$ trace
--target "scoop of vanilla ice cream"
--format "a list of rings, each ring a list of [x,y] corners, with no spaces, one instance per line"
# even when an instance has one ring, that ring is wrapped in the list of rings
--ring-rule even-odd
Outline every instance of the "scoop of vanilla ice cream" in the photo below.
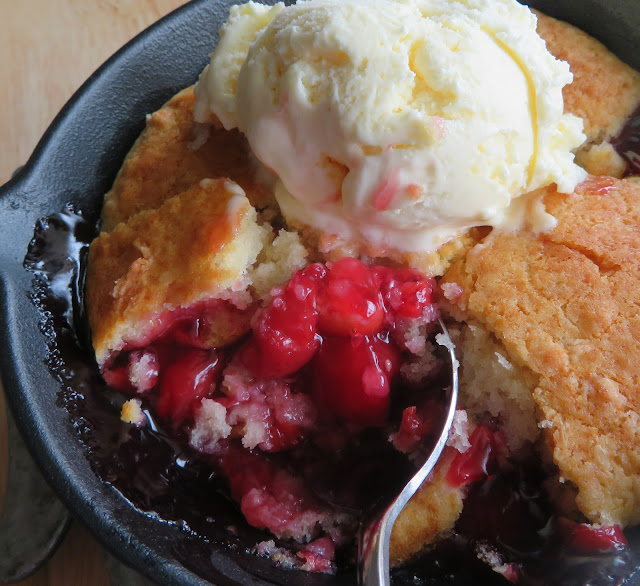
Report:
[[[360,241],[376,250],[431,251],[473,225],[511,226],[511,199],[553,182],[569,193],[586,174],[574,163],[572,151],[584,140],[581,120],[563,113],[562,87],[573,80],[567,64],[553,58],[536,32],[536,16],[514,0],[308,0],[289,7],[250,3],[232,8],[218,46],[196,87],[196,119],[204,122],[212,111],[228,129],[237,127],[245,134],[255,155],[280,178],[275,195],[285,216],[341,238]]]

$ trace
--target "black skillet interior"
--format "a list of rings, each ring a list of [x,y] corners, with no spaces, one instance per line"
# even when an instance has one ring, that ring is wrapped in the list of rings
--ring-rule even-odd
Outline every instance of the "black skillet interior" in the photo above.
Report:
[[[318,576],[276,570],[266,561],[245,553],[245,548],[257,540],[250,530],[241,530],[237,539],[216,537],[215,527],[213,545],[199,537],[190,522],[173,522],[139,512],[135,498],[128,502],[112,485],[100,479],[86,454],[99,455],[101,439],[118,442],[118,438],[100,436],[103,416],[87,417],[84,410],[93,386],[100,384],[78,322],[79,336],[67,324],[66,306],[55,300],[45,303],[33,303],[43,289],[23,263],[38,220],[71,206],[84,220],[68,215],[41,225],[54,240],[48,242],[65,251],[64,222],[77,222],[73,230],[80,241],[93,237],[103,195],[109,188],[126,152],[144,126],[144,117],[180,89],[193,83],[217,40],[217,32],[227,13],[231,0],[196,0],[166,17],[123,48],[88,80],[55,120],[24,169],[0,190],[0,254],[3,351],[0,355],[4,385],[19,426],[35,458],[64,502],[115,554],[156,581],[168,584],[297,584],[313,586],[354,583],[354,575]],[[640,6],[637,0],[540,0],[530,3],[549,14],[570,21],[594,35],[630,64],[640,69]],[[59,282],[48,283],[49,289],[68,288],[64,275],[72,276],[72,288],[82,282],[75,272],[75,257],[84,253],[77,247],[54,258],[41,258],[37,268],[43,274],[58,274]],[[212,499],[210,513],[224,519],[222,526],[238,522],[237,514],[221,494]],[[113,414],[114,408],[104,399],[91,407]],[[108,467],[99,472],[109,481]]]

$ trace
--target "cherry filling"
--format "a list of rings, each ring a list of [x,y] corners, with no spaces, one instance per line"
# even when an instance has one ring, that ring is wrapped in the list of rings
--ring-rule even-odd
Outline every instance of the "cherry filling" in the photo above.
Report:
[[[434,281],[414,271],[366,265],[356,259],[344,258],[334,263],[313,264],[295,273],[287,283],[273,289],[269,301],[240,315],[218,300],[158,317],[141,347],[127,347],[103,367],[104,380],[121,390],[140,393],[163,421],[208,459],[226,478],[232,495],[250,524],[270,531],[277,536],[304,542],[330,536],[333,544],[343,543],[354,530],[354,517],[341,513],[312,489],[313,459],[359,472],[355,476],[380,477],[380,469],[357,465],[358,459],[375,460],[367,447],[375,446],[381,463],[409,475],[411,467],[391,461],[388,427],[394,395],[398,397],[400,411],[413,406],[427,420],[430,407],[439,414],[436,401],[406,404],[414,399],[403,390],[399,375],[402,362],[413,355],[405,341],[410,331],[421,331],[423,345],[437,312],[433,300]],[[219,314],[238,316],[239,328],[250,324],[247,333],[231,346],[212,347]],[[308,569],[326,569],[330,548],[307,548],[299,557]],[[325,469],[324,475],[339,485],[337,473]],[[364,436],[369,429],[376,430],[377,437]],[[347,483],[355,490],[360,480]]]
[[[124,494],[139,509],[155,512],[160,518],[188,524],[201,539],[175,540],[175,553],[186,567],[199,567],[211,580],[211,542],[226,542],[231,525],[240,533],[231,548],[241,551],[256,540],[256,531],[242,525],[229,503],[219,477],[211,473],[210,463],[186,451],[182,443],[163,430],[162,422],[126,432],[113,419],[113,405],[122,402],[122,393],[103,387],[89,367],[94,351],[79,342],[85,332],[82,321],[68,321],[82,305],[81,288],[75,287],[77,265],[68,259],[77,259],[79,247],[94,238],[94,224],[67,212],[38,225],[24,264],[45,283],[56,285],[38,289],[38,303],[46,317],[48,341],[57,351],[49,356],[49,369],[64,385],[59,397],[68,410],[99,476]],[[504,584],[517,579],[524,584],[618,585],[632,583],[640,567],[634,552],[640,542],[639,531],[629,531],[630,547],[617,527],[590,526],[554,516],[554,510],[541,488],[545,477],[535,452],[514,462],[499,462],[495,441],[487,463],[488,477],[466,485],[468,496],[454,535],[414,562],[394,571],[394,584],[417,586],[448,584]],[[378,446],[367,436],[358,436],[365,451],[354,450],[351,458],[348,450],[358,442],[345,445],[345,429],[320,427],[311,452],[305,443],[298,443],[287,453],[294,468],[310,467],[304,476],[308,486],[316,487],[322,480],[328,489],[340,488],[347,473],[357,473],[364,492],[356,498],[382,490],[382,482],[402,477],[401,471],[391,467],[383,450],[399,454],[384,437]],[[114,387],[139,391],[146,410],[152,411],[164,370],[182,348],[196,348],[198,344],[163,341],[151,336],[136,348],[128,348],[103,368],[103,375]],[[397,417],[410,443],[418,441],[429,424],[428,409],[410,401],[389,411]],[[303,569],[322,571],[333,569],[334,538],[321,538],[312,541],[295,555],[304,561]],[[272,492],[276,499],[289,495],[296,499],[295,490],[277,492],[289,484],[285,478]],[[235,438],[219,445],[220,465],[227,445],[246,455]],[[253,452],[273,465],[281,454]],[[243,406],[241,384],[229,402]],[[267,491],[270,473],[251,487]],[[264,380],[256,385],[263,396],[273,394]],[[296,409],[285,420],[311,419]],[[163,332],[178,317],[168,314],[159,331]],[[234,347],[226,349],[221,359],[225,365]],[[199,310],[183,311],[199,321]],[[219,384],[208,394],[220,396]],[[357,465],[373,470],[361,475]],[[493,549],[494,565],[486,562]],[[268,382],[284,386],[283,378]],[[393,387],[394,396],[404,389]],[[349,576],[337,580],[349,584]],[[327,455],[337,458],[339,467]],[[297,391],[295,396],[311,396]]]
[[[619,154],[626,162],[628,166],[625,176],[640,175],[640,106],[632,114],[627,122],[617,137],[612,142],[614,147]]]
[[[457,454],[450,466],[446,478],[449,483],[455,487],[459,487],[463,485],[483,480],[488,476],[488,468],[489,460],[492,454],[492,449],[496,440],[493,432],[487,427],[483,425],[478,425],[469,438],[470,447],[467,451]]]
[[[446,478],[454,486],[467,485],[467,494],[462,513],[456,524],[454,535],[424,557],[414,568],[400,572],[405,581],[417,584],[441,583],[447,574],[462,565],[466,571],[456,573],[464,584],[465,577],[474,583],[499,583],[497,575],[512,583],[547,584],[551,575],[557,584],[620,584],[634,562],[625,536],[619,526],[598,526],[578,522],[559,516],[542,488],[545,478],[539,456],[530,445],[515,459],[504,458],[503,438],[495,425],[478,425],[469,438],[470,448],[453,459]],[[486,571],[489,567],[493,572],[493,577]]]
[[[235,326],[249,331],[238,341],[224,348],[208,347],[216,337],[217,312],[228,309],[216,301],[161,317],[141,348],[127,348],[103,367],[104,380],[119,389],[142,394],[178,437],[189,437],[190,445],[225,477],[231,493],[249,524],[267,529],[276,536],[310,544],[294,556],[299,567],[312,571],[331,571],[335,547],[353,540],[357,520],[339,506],[361,507],[367,491],[395,493],[412,471],[405,454],[414,454],[437,429],[444,410],[439,389],[427,394],[429,376],[415,389],[400,379],[401,365],[416,358],[420,345],[410,334],[420,327],[424,341],[437,314],[433,298],[434,282],[414,271],[367,265],[346,257],[334,263],[309,265],[271,293],[271,299],[260,307],[229,315],[240,316]],[[470,448],[455,455],[445,478],[468,494],[455,534],[473,554],[512,582],[524,575],[538,575],[532,559],[560,544],[563,552],[600,556],[625,552],[626,539],[618,527],[595,527],[554,517],[552,508],[539,491],[543,478],[522,481],[523,463],[509,463],[498,425],[477,425],[469,438]],[[398,482],[384,484],[385,471]]]
[[[337,338],[325,338],[313,361],[313,396],[317,404],[324,413],[335,416],[345,421],[358,426],[383,426],[387,421],[390,399],[391,383],[398,373],[400,365],[400,352],[389,340],[375,336],[356,336]]]
[[[367,266],[355,259],[345,258],[326,266],[316,263],[296,273],[289,282],[273,290],[270,302],[256,311],[251,322],[251,334],[230,359],[243,366],[255,380],[271,380],[301,374],[305,369],[313,373],[312,396],[323,413],[356,426],[383,426],[387,420],[392,385],[399,371],[402,351],[390,338],[390,333],[400,320],[413,319],[430,322],[435,314],[432,296],[434,282],[413,271]],[[202,398],[214,395],[225,362],[220,350],[202,347],[211,334],[209,327],[214,320],[210,308],[201,304],[196,311],[180,310],[157,319],[149,345],[135,350],[127,349],[108,362],[103,369],[104,378],[110,385],[123,390],[146,392],[158,387],[158,412],[160,416],[177,424],[191,419],[194,407]],[[213,308],[220,310],[220,301],[213,301]]]
[[[593,526],[583,523],[576,523],[568,519],[560,518],[557,524],[557,530],[562,536],[567,546],[580,553],[607,553],[624,550],[628,543],[619,525],[607,526]]]
[[[251,336],[239,351],[241,363],[257,378],[275,378],[292,375],[308,364],[313,372],[313,397],[325,415],[336,417],[356,426],[383,426],[387,420],[392,382],[399,372],[401,351],[388,337],[399,318],[421,319],[424,314],[433,315],[433,280],[424,278],[415,271],[389,269],[381,266],[368,267],[356,259],[344,258],[326,266],[316,263],[296,273],[286,285],[274,290],[271,302],[254,316]]]
[[[253,325],[253,335],[240,352],[242,362],[257,378],[276,378],[292,374],[297,371],[312,358],[320,342],[317,332],[318,313],[317,306],[318,289],[327,271],[323,265],[315,264],[295,274],[285,286],[275,290],[270,304],[254,316]]]
[[[445,405],[437,398],[431,398],[421,401],[414,401],[419,404],[408,406],[402,412],[399,427],[392,439],[393,444],[396,449],[406,454],[416,453],[425,443],[425,438],[434,433],[440,431],[439,424],[445,416]]]
[[[324,276],[323,286],[319,292],[317,302],[319,315],[318,328],[321,335],[334,336],[375,335],[382,327],[385,315],[385,310],[376,271],[351,258],[344,258],[329,266],[330,270]]]
[[[157,405],[158,416],[175,424],[181,423],[190,416],[198,402],[203,398],[213,392],[222,372],[222,360],[220,352],[215,350],[193,349],[185,349],[181,348],[174,359],[165,368],[160,381]]]

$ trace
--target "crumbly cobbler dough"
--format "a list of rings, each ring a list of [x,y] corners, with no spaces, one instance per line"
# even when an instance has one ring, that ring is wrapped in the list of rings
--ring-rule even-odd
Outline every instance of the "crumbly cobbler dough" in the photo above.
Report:
[[[478,241],[485,231],[472,228],[460,236],[444,244],[436,252],[420,253],[392,250],[384,250],[376,249],[351,241],[344,241],[334,234],[323,233],[310,226],[295,221],[287,223],[289,227],[299,232],[303,240],[311,250],[318,250],[321,258],[328,261],[334,261],[346,256],[368,259],[378,264],[392,264],[398,266],[407,266],[418,270],[425,274],[434,275],[441,275],[453,260],[463,257]]]
[[[536,405],[531,391],[537,385],[538,377],[527,368],[511,362],[502,344],[492,335],[480,326],[468,319],[469,323],[459,326],[455,340],[456,348],[461,365],[461,373],[459,386],[460,402],[465,408],[469,415],[478,420],[488,413],[493,417],[500,418],[501,430],[506,436],[510,450],[516,453],[527,442],[534,442],[538,439],[539,431],[536,415]]]
[[[629,117],[640,104],[640,73],[623,63],[602,44],[581,30],[569,24],[536,12],[538,19],[537,31],[545,41],[550,52],[557,58],[568,62],[574,77],[573,83],[566,86],[563,91],[565,110],[582,118],[587,139],[577,152],[576,161],[593,175],[606,175],[621,177],[626,169],[626,164],[609,143],[620,131]]]
[[[432,473],[431,478],[421,486],[419,490],[401,512],[393,528],[390,545],[390,558],[392,566],[397,566],[409,560],[424,548],[426,544],[434,543],[451,532],[462,511],[465,492],[464,488],[453,487],[445,478],[450,465],[457,453],[454,449],[446,449]]]
[[[443,282],[459,284],[463,293],[447,304],[455,320],[476,322],[502,342],[511,362],[529,370],[540,378],[532,393],[538,409],[537,419],[559,471],[560,479],[577,487],[577,507],[593,523],[629,525],[640,521],[640,353],[638,295],[640,288],[640,183],[594,177],[581,185],[573,195],[565,196],[550,188],[544,202],[560,224],[548,234],[493,235],[448,270]]]
[[[164,201],[181,193],[202,179],[209,178],[226,177],[238,183],[246,192],[252,205],[262,208],[275,204],[268,173],[260,166],[251,153],[245,138],[239,131],[225,131],[218,122],[206,125],[194,123],[193,108],[195,100],[192,86],[176,94],[160,109],[147,117],[146,127],[127,156],[111,190],[106,195],[102,213],[103,231],[109,231],[139,211],[158,208]]]
[[[245,291],[248,284],[246,273],[268,238],[268,231],[257,224],[255,211],[239,187],[230,180],[203,180],[179,195],[168,200],[158,208],[138,213],[109,232],[102,233],[90,246],[87,280],[87,304],[96,358],[101,365],[110,352],[123,348],[126,343],[144,339],[145,329],[153,327],[153,321],[162,313],[228,293],[240,312],[252,301]],[[248,319],[234,319],[229,316],[220,320],[219,342],[228,344],[248,329]]]

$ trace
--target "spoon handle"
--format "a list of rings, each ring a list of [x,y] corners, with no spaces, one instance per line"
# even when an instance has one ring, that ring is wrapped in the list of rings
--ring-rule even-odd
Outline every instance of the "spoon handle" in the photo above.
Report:
[[[393,522],[389,523],[386,518],[392,508],[389,507],[371,523],[366,527],[362,527],[359,542],[359,553],[358,582],[359,586],[390,586],[389,544],[391,531],[384,531],[385,526],[393,527]]]

